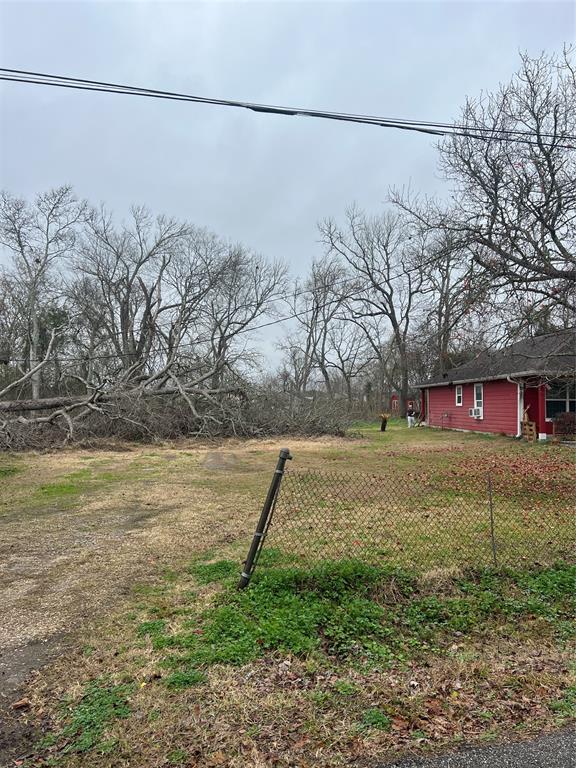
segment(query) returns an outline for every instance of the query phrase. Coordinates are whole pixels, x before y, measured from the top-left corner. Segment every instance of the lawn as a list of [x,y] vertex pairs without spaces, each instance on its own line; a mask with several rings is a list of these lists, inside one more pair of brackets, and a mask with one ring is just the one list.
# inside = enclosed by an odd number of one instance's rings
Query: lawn
[[[530,559],[498,566],[449,557],[453,547],[443,544],[440,561],[423,564],[417,544],[366,559],[360,550],[326,564],[322,548],[306,561],[275,537],[274,527],[251,586],[240,594],[235,589],[239,569],[281,445],[280,441],[231,441],[219,445],[103,446],[100,450],[5,456],[0,459],[4,563],[0,576],[0,644],[5,652],[46,640],[58,652],[66,635],[67,650],[28,681],[19,718],[40,729],[41,741],[20,751],[29,753],[26,766],[306,766],[366,765],[377,757],[383,761],[405,751],[423,751],[562,727],[573,719],[576,698],[571,661],[574,649],[573,587],[576,576],[569,554],[534,565]],[[290,441],[294,468],[379,475],[406,502],[407,489],[459,488],[469,504],[477,502],[477,478],[493,470],[495,496],[505,491],[527,532],[538,515],[567,506],[575,472],[571,451],[557,446],[530,445],[503,438],[406,428],[395,422],[384,435],[372,424],[359,425],[353,437]],[[448,494],[425,512],[433,522],[454,499]],[[344,501],[354,510],[359,506],[348,490]],[[308,538],[319,541],[317,525]],[[567,527],[561,539],[574,538]]]

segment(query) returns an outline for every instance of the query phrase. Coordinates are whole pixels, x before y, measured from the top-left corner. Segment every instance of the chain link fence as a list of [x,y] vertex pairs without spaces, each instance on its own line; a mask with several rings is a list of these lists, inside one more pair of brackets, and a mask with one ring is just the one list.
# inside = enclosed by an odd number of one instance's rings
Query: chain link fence
[[377,475],[314,470],[286,470],[270,507],[270,514],[258,537],[258,545],[270,554],[286,556],[287,561],[304,565],[320,561],[353,558],[376,564],[388,563],[425,570],[445,567],[469,565],[473,566],[547,564],[563,559],[573,560],[576,554],[576,520],[571,493],[535,493],[533,485],[501,472],[462,478],[444,478],[402,482]]

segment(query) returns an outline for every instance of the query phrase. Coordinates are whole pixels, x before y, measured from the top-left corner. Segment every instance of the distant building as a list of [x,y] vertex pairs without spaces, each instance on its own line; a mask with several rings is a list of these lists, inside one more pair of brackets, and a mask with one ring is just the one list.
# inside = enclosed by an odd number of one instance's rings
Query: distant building
[[572,329],[529,338],[497,351],[486,350],[470,362],[448,371],[444,374],[419,385],[422,392],[422,418],[428,426],[470,431],[520,436],[523,419],[534,422],[539,439],[545,439],[554,432],[554,420],[564,412],[576,412],[576,332]]

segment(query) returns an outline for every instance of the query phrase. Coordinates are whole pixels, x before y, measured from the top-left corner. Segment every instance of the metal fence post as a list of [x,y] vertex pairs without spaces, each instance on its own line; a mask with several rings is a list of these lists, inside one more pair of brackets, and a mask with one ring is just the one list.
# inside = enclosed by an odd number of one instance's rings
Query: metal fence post
[[238,589],[243,589],[248,585],[254,569],[256,558],[263,541],[269,521],[270,514],[277,496],[283,474],[284,474],[286,461],[292,459],[289,449],[285,448],[280,451],[279,457],[266,498],[253,538],[238,585]]
[[488,500],[490,520],[490,535],[494,567],[498,565],[497,558],[494,524],[494,512],[492,488],[492,482],[491,473],[487,472],[487,482]]

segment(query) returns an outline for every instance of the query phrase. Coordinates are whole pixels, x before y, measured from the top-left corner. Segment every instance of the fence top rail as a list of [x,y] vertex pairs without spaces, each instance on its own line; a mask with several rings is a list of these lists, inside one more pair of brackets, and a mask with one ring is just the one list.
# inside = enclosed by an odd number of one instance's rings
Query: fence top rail
[[361,479],[387,481],[391,479],[391,476],[379,473],[354,471],[345,471],[328,469],[304,468],[290,467],[285,470],[286,476],[291,476],[304,477],[308,476],[313,477],[317,476],[322,478],[331,479],[347,479],[351,481]]
[[[292,467],[284,469],[286,477],[303,478],[316,478],[326,480],[367,481],[385,483],[398,482],[402,479],[397,471],[387,474],[374,472],[327,469],[319,468],[305,468]],[[472,483],[480,481],[486,483],[489,476],[493,474],[489,471],[481,471],[475,474],[469,474],[464,477],[459,475],[447,476],[440,474],[436,477],[432,474],[425,473],[422,477],[418,478],[418,469],[409,474],[408,480],[424,484],[441,483],[447,486],[457,483],[461,485],[468,482]]]

